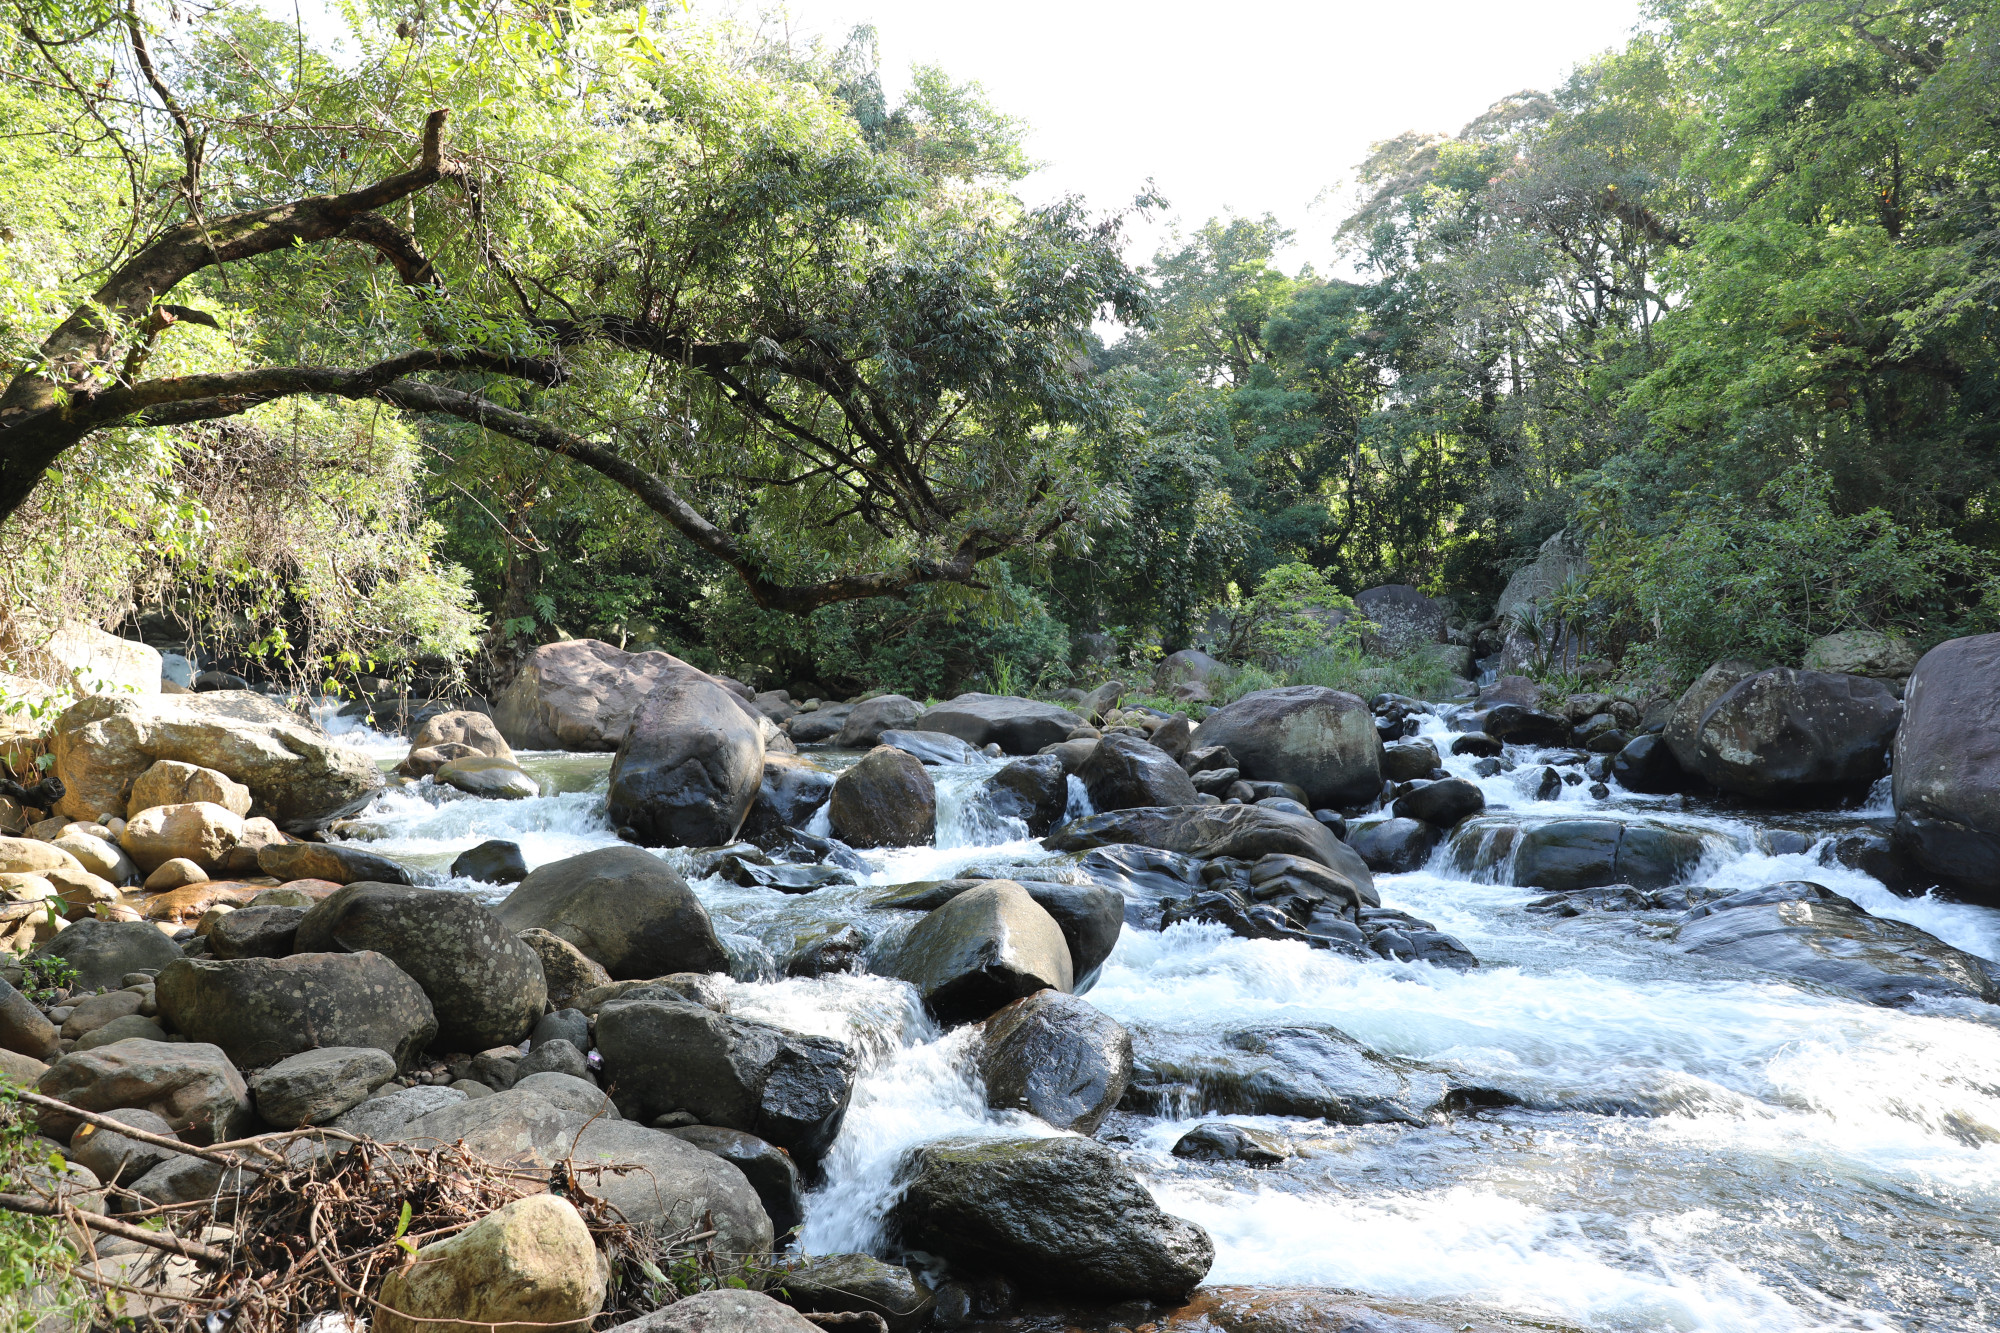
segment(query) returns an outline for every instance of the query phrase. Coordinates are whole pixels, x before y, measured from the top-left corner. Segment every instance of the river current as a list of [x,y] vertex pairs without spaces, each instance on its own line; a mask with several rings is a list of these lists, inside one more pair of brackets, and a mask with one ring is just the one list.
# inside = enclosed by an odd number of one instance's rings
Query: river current
[[[1432,921],[1482,960],[1473,972],[1351,958],[1290,942],[1241,940],[1208,923],[1125,933],[1087,999],[1141,1036],[1193,1039],[1270,1022],[1333,1025],[1374,1049],[1519,1101],[1428,1126],[1347,1126],[1258,1115],[1165,1119],[1117,1112],[1101,1129],[1168,1211],[1203,1224],[1217,1246],[1210,1284],[1336,1286],[1383,1298],[1452,1301],[1588,1329],[1789,1333],[1794,1330],[1985,1330],[2000,1325],[2000,1009],[1961,1000],[1896,1011],[1679,951],[1669,938],[1673,914],[1594,913],[1566,919],[1526,911],[1541,891],[1505,884],[1505,861],[1467,879],[1447,844],[1420,873],[1376,877],[1384,904]],[[870,908],[883,887],[961,873],[1060,878],[1069,862],[984,809],[974,792],[1001,760],[930,769],[941,796],[937,846],[868,854],[865,882],[799,896],[692,877],[734,959],[733,1011],[855,1044],[864,1070],[820,1187],[810,1196],[800,1249],[824,1254],[878,1248],[904,1150],[943,1135],[1055,1133],[1027,1115],[988,1111],[973,1061],[972,1031],[940,1032],[904,983],[870,975],[783,979],[782,960],[830,926],[855,923],[884,958],[920,914]],[[1739,888],[1806,878],[1983,957],[2000,959],[2000,911],[1896,895],[1865,874],[1821,861],[1825,840],[1887,810],[1883,804],[1852,812],[1746,817],[1618,791],[1602,802],[1571,786],[1552,801],[1535,800],[1536,752],[1509,748],[1517,770],[1479,779],[1470,757],[1444,760],[1511,817],[1652,818],[1701,833],[1709,852],[1690,882]],[[617,840],[604,817],[609,755],[528,752],[516,756],[548,795],[515,803],[474,798],[424,784],[383,794],[345,834],[409,865],[423,879],[495,899],[506,891],[445,877],[455,855],[491,837],[518,842],[530,868]],[[1177,1159],[1169,1149],[1188,1128],[1214,1119],[1273,1128],[1293,1139],[1299,1154],[1273,1169]],[[352,729],[343,736],[392,765],[408,742]],[[1804,832],[1809,850],[1772,855],[1772,829]],[[1422,732],[1448,753],[1444,722],[1426,715]],[[836,768],[859,755],[824,751],[814,757]],[[690,872],[688,852],[660,854]],[[1088,808],[1073,781],[1072,815]]]

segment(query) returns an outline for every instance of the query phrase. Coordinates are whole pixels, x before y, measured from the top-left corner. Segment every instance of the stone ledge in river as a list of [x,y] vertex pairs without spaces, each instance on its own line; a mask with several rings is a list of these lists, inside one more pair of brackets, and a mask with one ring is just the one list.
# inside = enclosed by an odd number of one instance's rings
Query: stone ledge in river
[[1339,807],[1373,800],[1381,792],[1381,747],[1372,715],[1359,696],[1318,686],[1295,686],[1252,692],[1219,710],[1203,722],[1194,743],[1201,748],[1226,746],[1246,779],[1292,783],[1305,790],[1310,807]]
[[1951,946],[1913,925],[1870,915],[1852,901],[1808,881],[1791,881],[1749,890],[1696,907],[1677,929],[1676,942],[1690,953],[1771,971],[1851,992],[1872,1004],[1901,1007],[1919,999],[1961,998],[2000,1003],[1996,964]]
[[1042,842],[1045,847],[1056,851],[1083,852],[1124,842],[1205,860],[1225,856],[1254,861],[1269,853],[1281,853],[1305,857],[1330,867],[1372,891],[1374,878],[1360,857],[1316,819],[1258,806],[1142,807],[1075,819]]
[[[1575,1333],[1570,1327],[1539,1319],[1516,1319],[1479,1308],[1361,1296],[1350,1291],[1330,1288],[1205,1286],[1183,1307],[1149,1318],[1158,1333]],[[1072,1318],[1067,1322],[1080,1333],[1110,1333],[1109,1328]]]
[[1057,922],[1018,883],[994,879],[961,891],[932,911],[911,930],[886,971],[915,985],[927,1008],[941,1022],[949,1024],[981,1020],[1009,1002],[1048,987],[1070,992],[1075,979],[1069,946]]
[[986,1021],[978,1060],[990,1107],[1030,1112],[1056,1128],[1091,1135],[1122,1098],[1132,1073],[1132,1040],[1125,1028],[1086,1001],[1060,991],[1044,990],[1005,1006]]
[[1558,892],[1624,883],[1649,891],[1684,882],[1705,853],[1703,839],[1691,832],[1647,823],[1577,818],[1522,828],[1474,821],[1454,840],[1454,855],[1462,869],[1477,869],[1490,855],[1497,864],[1510,846],[1514,849],[1512,883]]
[[[1090,988],[1116,943],[1127,916],[1125,900],[1114,886],[1101,883],[1075,884],[1058,881],[1012,880],[1055,920],[1069,948],[1073,978],[1072,992],[1080,994]],[[934,911],[962,893],[991,881],[965,878],[952,880],[920,882],[897,889],[870,904],[877,908]]]
[[978,748],[997,743],[1005,754],[1032,755],[1048,745],[1063,741],[1081,724],[1081,719],[1067,709],[1033,700],[979,693],[966,693],[931,708],[905,726],[908,730],[944,732]]
[[1424,1126],[1443,1113],[1451,1090],[1443,1076],[1423,1070],[1405,1070],[1334,1028],[1298,1025],[1249,1028],[1227,1033],[1171,1034],[1141,1032],[1136,1042],[1132,1081],[1123,1105],[1148,1114],[1262,1114],[1319,1118],[1343,1124],[1399,1123]]

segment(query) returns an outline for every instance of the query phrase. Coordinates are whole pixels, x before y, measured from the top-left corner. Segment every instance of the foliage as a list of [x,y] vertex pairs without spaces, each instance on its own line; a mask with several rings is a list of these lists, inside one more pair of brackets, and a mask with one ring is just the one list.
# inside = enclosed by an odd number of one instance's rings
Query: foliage
[[1226,660],[1249,660],[1284,671],[1320,654],[1357,655],[1362,636],[1378,627],[1360,616],[1352,599],[1334,589],[1322,573],[1305,564],[1285,564],[1265,571],[1254,594],[1235,610],[1227,638],[1219,651]]
[[[32,1333],[52,1319],[86,1321],[86,1298],[81,1288],[66,1275],[78,1258],[74,1244],[60,1220],[0,1211],[0,1333]],[[60,1160],[47,1160],[50,1144],[36,1135],[34,1119],[18,1102],[10,1085],[0,1080],[0,1193],[35,1193],[28,1172],[41,1176],[64,1169]]]
[[1395,693],[1423,699],[1443,699],[1451,696],[1453,673],[1443,654],[1435,649],[1420,649],[1399,658],[1376,658],[1352,649],[1314,651],[1287,668],[1274,670],[1250,663],[1237,668],[1223,681],[1217,702],[1228,703],[1256,691],[1287,686],[1309,685],[1345,691],[1366,699],[1380,693]]

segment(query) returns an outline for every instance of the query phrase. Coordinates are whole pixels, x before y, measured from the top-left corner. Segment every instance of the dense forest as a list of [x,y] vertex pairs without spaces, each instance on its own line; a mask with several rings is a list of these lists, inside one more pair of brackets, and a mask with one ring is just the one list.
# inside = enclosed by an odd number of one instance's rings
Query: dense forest
[[1,610],[146,631],[257,678],[500,676],[534,643],[583,636],[671,652],[754,683],[929,693],[1079,684],[1085,664],[1213,645],[1260,595],[1290,606],[1401,582],[1449,602],[1460,631],[1489,631],[1502,585],[1557,533],[1589,556],[1529,617],[1583,635],[1601,671],[1685,679],[1720,657],[1793,665],[1813,638],[1847,628],[1888,630],[1920,647],[2000,620],[2000,199],[2000,12],[1983,0],[1653,0],[1638,34],[1548,91],[1514,92],[1452,136],[1411,132],[1375,145],[1340,233],[1347,276],[1283,271],[1284,219],[1219,217],[1135,266],[1120,213],[1020,202],[1023,125],[944,69],[918,68],[892,105],[869,30],[819,43],[667,8],[428,1],[355,5],[337,49],[251,6],[190,10],[115,0],[6,0],[0,43]]

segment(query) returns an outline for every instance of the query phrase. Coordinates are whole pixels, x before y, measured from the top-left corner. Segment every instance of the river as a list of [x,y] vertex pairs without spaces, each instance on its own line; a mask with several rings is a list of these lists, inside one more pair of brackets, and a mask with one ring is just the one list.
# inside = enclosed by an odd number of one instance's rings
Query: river
[[[1251,1115],[1166,1119],[1117,1112],[1101,1129],[1169,1211],[1202,1223],[1216,1242],[1211,1284],[1330,1285],[1381,1297],[1455,1301],[1590,1329],[1788,1333],[1793,1330],[1974,1330],[2000,1326],[2000,1009],[1962,1000],[1895,1011],[1681,952],[1668,937],[1674,914],[1597,913],[1567,919],[1526,911],[1539,890],[1466,878],[1446,844],[1420,873],[1377,876],[1384,903],[1437,923],[1481,958],[1473,972],[1350,958],[1289,942],[1241,940],[1207,923],[1125,933],[1087,999],[1141,1036],[1198,1041],[1255,1023],[1331,1024],[1379,1051],[1518,1101],[1428,1126],[1347,1126]],[[938,846],[869,854],[864,883],[797,896],[694,878],[735,961],[734,1012],[854,1042],[865,1069],[821,1186],[810,1196],[801,1249],[828,1253],[877,1248],[905,1149],[941,1135],[1054,1133],[1032,1117],[986,1110],[968,1032],[941,1033],[903,983],[869,975],[783,980],[780,961],[831,923],[855,923],[884,957],[918,915],[870,908],[882,887],[967,871],[1055,878],[1069,862],[983,809],[973,792],[1001,761],[931,769],[941,793]],[[1900,899],[1863,873],[1820,863],[1827,838],[1887,809],[1743,817],[1615,790],[1605,802],[1569,786],[1553,802],[1533,799],[1536,752],[1510,748],[1517,770],[1479,779],[1470,757],[1444,760],[1512,817],[1652,818],[1701,833],[1710,850],[1691,882],[1738,888],[1807,878],[1986,958],[2000,957],[2000,912],[1932,899]],[[518,841],[531,867],[616,841],[603,815],[610,756],[527,752],[517,757],[550,795],[505,803],[418,787],[384,794],[346,832],[435,881],[495,899],[506,891],[444,878],[452,857],[490,837]],[[1194,1124],[1220,1119],[1281,1130],[1299,1153],[1274,1169],[1175,1159],[1171,1145]],[[407,742],[354,730],[344,737],[392,764]],[[1804,831],[1811,849],[1777,856],[1762,850],[1771,829]],[[1445,723],[1426,715],[1421,732],[1448,753]],[[820,752],[831,768],[859,756]],[[1478,878],[1505,881],[1504,861]],[[686,871],[688,852],[660,853]]]

